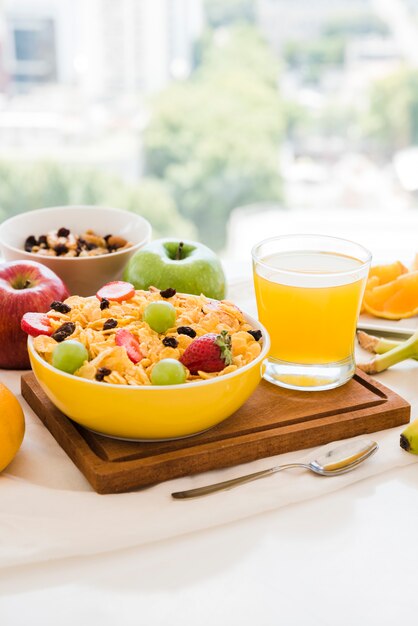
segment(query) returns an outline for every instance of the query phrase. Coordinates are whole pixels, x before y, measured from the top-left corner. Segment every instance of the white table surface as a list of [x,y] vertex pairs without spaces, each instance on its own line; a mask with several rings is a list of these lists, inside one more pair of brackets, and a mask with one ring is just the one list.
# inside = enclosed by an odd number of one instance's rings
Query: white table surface
[[[333,493],[234,523],[156,543],[94,556],[62,559],[40,564],[0,569],[0,625],[20,626],[115,625],[232,626],[236,625],[331,626],[414,624],[416,620],[415,603],[418,573],[418,464],[412,464],[356,483]],[[418,403],[418,390],[410,370],[416,370],[418,382],[418,363],[411,361],[377,377],[413,402]]]

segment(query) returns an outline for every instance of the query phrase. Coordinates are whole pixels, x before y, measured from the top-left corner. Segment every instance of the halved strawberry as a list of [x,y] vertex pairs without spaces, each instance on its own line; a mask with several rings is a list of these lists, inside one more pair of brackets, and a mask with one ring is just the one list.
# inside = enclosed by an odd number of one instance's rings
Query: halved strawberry
[[33,312],[28,312],[23,315],[21,322],[21,329],[28,334],[33,337],[41,335],[52,335],[53,329],[51,325],[48,317],[45,313]]
[[191,373],[195,375],[198,371],[211,372],[217,372],[222,370],[228,365],[232,364],[231,337],[224,329],[220,334],[210,333],[197,338],[187,347],[180,360],[183,365],[188,368]]
[[135,336],[127,330],[123,329],[116,330],[115,341],[116,345],[120,346],[125,347],[128,356],[130,360],[134,363],[138,363],[143,357],[141,352],[139,343]]
[[96,296],[100,300],[106,299],[120,302],[131,299],[135,294],[135,287],[130,283],[123,281],[114,281],[106,284],[97,291]]

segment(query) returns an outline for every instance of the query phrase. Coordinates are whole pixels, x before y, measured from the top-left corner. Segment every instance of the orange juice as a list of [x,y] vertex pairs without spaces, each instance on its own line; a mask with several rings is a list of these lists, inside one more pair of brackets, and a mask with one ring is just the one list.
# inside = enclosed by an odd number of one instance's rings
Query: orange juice
[[353,356],[356,325],[365,284],[367,272],[361,270],[365,263],[353,257],[328,252],[304,251],[291,252],[280,252],[263,257],[254,270],[254,281],[260,321],[265,325],[270,334],[272,345],[270,354],[272,358],[291,363],[308,364],[326,364],[339,362]]

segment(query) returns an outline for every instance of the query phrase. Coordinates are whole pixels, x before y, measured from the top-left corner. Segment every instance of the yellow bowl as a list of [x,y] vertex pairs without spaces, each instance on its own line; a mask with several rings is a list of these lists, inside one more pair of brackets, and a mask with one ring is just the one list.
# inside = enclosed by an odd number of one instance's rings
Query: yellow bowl
[[111,437],[134,440],[158,440],[180,438],[199,433],[216,425],[234,413],[251,395],[260,381],[262,373],[263,361],[267,356],[270,346],[270,340],[267,332],[259,322],[246,315],[246,319],[253,328],[259,328],[263,334],[261,354],[249,364],[229,374],[212,379],[180,385],[162,386],[127,386],[102,383],[88,380],[65,373],[51,366],[34,350],[32,337],[28,341],[28,348],[32,369],[40,385],[50,400],[66,415],[84,427]]

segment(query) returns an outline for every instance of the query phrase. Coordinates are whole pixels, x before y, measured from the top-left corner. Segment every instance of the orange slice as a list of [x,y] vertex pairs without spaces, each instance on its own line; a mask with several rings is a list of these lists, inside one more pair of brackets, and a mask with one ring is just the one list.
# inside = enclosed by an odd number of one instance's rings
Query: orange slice
[[370,314],[387,319],[399,319],[408,318],[418,314],[418,270],[398,276],[395,280],[385,284],[376,286],[370,289],[366,290],[363,301],[364,309]]
[[379,280],[379,286],[395,280],[399,276],[408,272],[408,269],[399,261],[389,264],[373,266],[369,272],[369,279],[376,276]]
[[400,276],[408,272],[408,269],[399,261],[394,262],[394,263],[382,265],[377,265],[370,268],[364,296],[360,312],[361,313],[365,312],[366,308],[365,307],[366,294],[369,290],[374,288],[379,285],[383,285],[393,281]]

